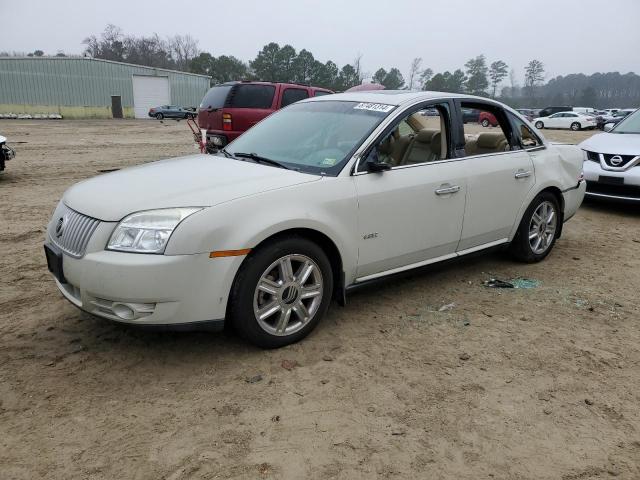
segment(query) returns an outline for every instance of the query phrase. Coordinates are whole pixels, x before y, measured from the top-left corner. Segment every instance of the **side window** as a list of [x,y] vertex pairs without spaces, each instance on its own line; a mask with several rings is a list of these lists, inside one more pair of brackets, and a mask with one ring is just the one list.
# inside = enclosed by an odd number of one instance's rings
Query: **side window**
[[319,90],[316,90],[314,93],[314,97],[324,96],[326,95],[330,95],[331,93],[331,92]]
[[246,108],[267,109],[271,108],[275,91],[275,87],[271,85],[247,84],[245,85],[241,84],[232,89],[225,106],[232,108]]
[[387,132],[376,144],[368,154],[365,164],[365,168],[359,170],[367,170],[366,163],[384,164],[389,168],[394,168],[414,165],[437,161],[448,158],[449,150],[449,114],[448,103],[431,106],[427,109],[422,109],[405,116],[395,124],[391,131]]
[[[461,102],[463,116],[465,145],[464,146],[465,156],[472,156],[498,153],[512,150],[509,140],[511,137],[511,127],[505,113],[501,108],[491,105],[486,104]],[[476,112],[473,117],[468,113],[464,113],[472,111]]]
[[513,125],[515,134],[521,148],[524,149],[529,149],[543,146],[543,144],[539,137],[534,133],[530,127],[516,116],[508,113],[510,119]]
[[282,94],[281,107],[284,107],[291,104],[303,99],[308,98],[308,91],[303,89],[291,88],[286,88]]

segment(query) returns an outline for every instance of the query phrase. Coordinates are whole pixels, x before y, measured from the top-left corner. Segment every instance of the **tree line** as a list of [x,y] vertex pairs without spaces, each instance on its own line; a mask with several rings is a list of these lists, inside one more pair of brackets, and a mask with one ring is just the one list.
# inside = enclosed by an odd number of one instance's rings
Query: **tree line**
[[[96,58],[191,72],[210,76],[214,84],[235,80],[258,80],[309,84],[337,91],[343,91],[366,80],[383,85],[387,89],[415,89],[462,93],[497,98],[515,107],[537,107],[549,105],[575,105],[604,108],[608,107],[640,106],[640,76],[633,73],[621,74],[617,72],[597,73],[592,75],[574,74],[552,78],[546,81],[545,65],[537,58],[528,62],[523,71],[524,84],[519,85],[515,70],[499,58],[490,62],[482,55],[469,59],[463,66],[452,71],[436,72],[427,67],[423,68],[423,58],[414,58],[408,69],[406,79],[398,67],[379,68],[373,73],[363,71],[361,54],[356,55],[353,61],[340,67],[333,61],[322,62],[306,49],[298,51],[291,45],[281,46],[274,42],[264,45],[253,60],[246,62],[231,55],[215,56],[199,49],[198,42],[189,35],[176,35],[171,37],[126,35],[116,25],[108,25],[99,36],[91,35],[84,40],[85,49],[84,54]],[[28,56],[44,56],[43,50],[36,50]],[[0,52],[0,56],[8,56],[9,52]],[[65,56],[64,52],[58,51],[57,56]]]

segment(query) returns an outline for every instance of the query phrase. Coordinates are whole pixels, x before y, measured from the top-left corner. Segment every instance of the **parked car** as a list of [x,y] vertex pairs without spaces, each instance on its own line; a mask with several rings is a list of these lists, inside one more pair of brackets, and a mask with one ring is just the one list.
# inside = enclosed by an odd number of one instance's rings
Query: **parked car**
[[492,113],[483,111],[484,112],[480,112],[478,120],[480,124],[484,127],[496,127],[499,125],[497,120],[493,114]]
[[573,111],[573,107],[571,106],[550,106],[552,107],[547,107],[539,111],[537,117],[548,117],[556,113],[563,112],[568,112]]
[[529,109],[517,109],[516,111],[522,115],[530,121],[539,116],[537,113],[538,112],[537,110]]
[[224,146],[273,112],[281,108],[303,99],[331,94],[334,93],[327,89],[295,84],[247,81],[240,82],[230,82],[212,87],[207,93],[200,104],[198,118],[199,127],[206,131],[206,142],[208,151],[213,151]]
[[5,171],[5,162],[10,160],[15,157],[15,150],[8,146],[6,137],[0,135],[0,172]]
[[580,144],[585,153],[584,171],[587,184],[586,195],[590,197],[633,202],[640,202],[640,109],[627,116],[614,127],[611,131],[593,136]]
[[592,114],[595,118],[596,120],[596,124],[598,129],[603,130],[606,123],[610,123],[613,118],[613,114],[612,116],[608,111],[604,110],[600,111],[597,111]]
[[464,108],[466,109],[462,109],[463,119],[463,123],[479,123],[480,114],[480,110],[476,109],[468,108]]
[[197,114],[194,108],[188,108],[172,105],[165,105],[151,108],[147,116],[161,120],[165,118],[181,118],[179,119],[195,118]]
[[596,110],[595,108],[587,107],[573,107],[572,110],[573,112],[578,113],[589,115],[591,115],[595,114]]
[[[48,266],[61,293],[76,306],[102,318],[138,325],[173,325],[220,328],[227,322],[250,341],[262,347],[279,347],[302,339],[320,322],[333,297],[343,304],[351,288],[393,274],[496,247],[506,247],[522,262],[538,262],[548,255],[562,231],[563,223],[576,213],[586,190],[582,175],[583,153],[577,146],[550,144],[514,109],[485,98],[435,92],[382,91],[345,93],[305,99],[274,113],[214,155],[194,155],[144,164],[82,181],[65,192],[48,225],[45,249]],[[464,136],[461,107],[492,112],[504,131]],[[443,120],[437,125],[421,113],[435,107]]]
[[585,129],[596,128],[597,124],[595,117],[573,112],[559,112],[547,117],[541,117],[534,119],[534,124],[538,130],[545,128],[570,129],[574,131]]
[[608,128],[610,130],[617,124],[624,120],[628,116],[637,109],[621,109],[613,115],[605,124]]

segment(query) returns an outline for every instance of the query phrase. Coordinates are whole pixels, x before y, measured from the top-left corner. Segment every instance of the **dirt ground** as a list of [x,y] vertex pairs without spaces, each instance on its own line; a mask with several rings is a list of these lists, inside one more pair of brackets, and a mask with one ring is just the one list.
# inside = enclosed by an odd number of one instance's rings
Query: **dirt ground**
[[[500,252],[461,261],[354,293],[344,308],[334,305],[316,331],[301,343],[275,351],[259,351],[229,333],[155,333],[122,327],[81,313],[60,296],[47,270],[41,245],[47,221],[63,191],[75,182],[106,170],[195,152],[185,123],[145,121],[0,121],[0,130],[18,150],[0,181],[0,478],[4,479],[89,479],[284,478],[564,479],[640,479],[640,209],[602,204],[586,204],[568,224],[549,259],[537,265],[517,264]],[[488,289],[482,282],[493,276],[532,278],[542,283],[535,289]],[[575,143],[593,133],[544,131],[548,138]]]

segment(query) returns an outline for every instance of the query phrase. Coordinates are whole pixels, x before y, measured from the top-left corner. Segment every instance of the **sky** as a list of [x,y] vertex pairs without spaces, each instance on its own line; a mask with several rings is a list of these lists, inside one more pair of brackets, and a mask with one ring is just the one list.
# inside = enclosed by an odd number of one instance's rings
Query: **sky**
[[40,49],[51,55],[62,49],[65,53],[80,54],[83,50],[82,40],[92,34],[99,34],[109,22],[121,27],[125,34],[169,36],[188,33],[198,40],[200,49],[216,55],[228,54],[246,61],[254,58],[263,45],[273,41],[281,45],[290,44],[297,50],[306,48],[320,61],[332,60],[341,67],[362,53],[363,70],[371,75],[380,67],[397,67],[406,75],[413,58],[421,56],[423,66],[438,71],[460,69],[469,58],[484,54],[489,62],[502,60],[515,70],[518,81],[522,82],[524,65],[535,57],[545,63],[547,80],[558,75],[612,71],[640,73],[640,29],[637,24],[640,19],[640,0],[395,0],[391,1],[331,0],[316,1],[290,0],[191,1],[145,0],[0,0],[0,51],[28,52]]

